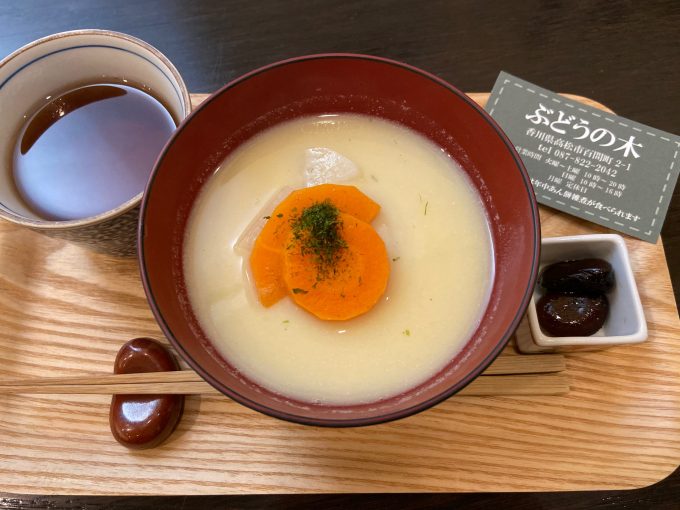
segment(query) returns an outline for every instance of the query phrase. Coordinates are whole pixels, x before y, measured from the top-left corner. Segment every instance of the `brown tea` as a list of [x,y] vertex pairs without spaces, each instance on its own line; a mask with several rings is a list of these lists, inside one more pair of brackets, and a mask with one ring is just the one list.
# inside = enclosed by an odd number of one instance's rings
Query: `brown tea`
[[156,158],[176,127],[176,122],[164,106],[150,94],[131,86],[119,84],[93,84],[75,89],[56,97],[37,111],[28,121],[18,136],[13,158],[13,176],[18,190],[29,208],[41,218],[51,220],[66,220],[86,218],[114,209],[143,191]]

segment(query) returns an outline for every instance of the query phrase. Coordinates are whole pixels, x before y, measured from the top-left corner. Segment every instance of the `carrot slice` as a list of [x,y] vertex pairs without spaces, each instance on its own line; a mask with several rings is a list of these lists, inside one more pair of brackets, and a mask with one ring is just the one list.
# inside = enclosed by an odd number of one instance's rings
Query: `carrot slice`
[[281,250],[273,250],[265,245],[258,239],[255,243],[250,258],[250,264],[252,276],[254,280],[260,302],[266,307],[269,307],[284,297],[288,294],[288,289],[283,278],[283,262]]
[[[291,293],[291,297],[298,305],[323,320],[347,320],[369,311],[378,301],[386,289],[390,268],[386,249],[383,241],[371,225],[349,214],[339,213],[342,224],[342,236],[347,246],[343,251],[331,274],[319,279],[317,264],[312,253],[303,254],[300,249],[290,248],[283,252],[283,279]],[[294,245],[292,233],[288,241],[289,246]]]
[[316,186],[295,190],[276,207],[258,237],[262,243],[272,249],[284,249],[291,231],[290,220],[299,214],[304,209],[318,202],[329,200],[341,211],[357,218],[365,222],[369,222],[373,220],[380,210],[380,206],[354,186],[331,184],[324,184]]
[[[379,205],[353,186],[325,184],[294,191],[275,208],[256,241],[250,256],[251,273],[261,302],[267,308],[288,294],[298,305],[324,320],[345,320],[363,314],[372,308],[384,293],[389,275],[389,264],[385,246],[381,238],[369,223],[380,211]],[[326,201],[331,202],[340,212],[339,217],[342,223],[342,238],[347,246],[342,249],[341,257],[333,267],[332,275],[320,276],[314,253],[303,253],[294,241],[291,224],[305,209]]]

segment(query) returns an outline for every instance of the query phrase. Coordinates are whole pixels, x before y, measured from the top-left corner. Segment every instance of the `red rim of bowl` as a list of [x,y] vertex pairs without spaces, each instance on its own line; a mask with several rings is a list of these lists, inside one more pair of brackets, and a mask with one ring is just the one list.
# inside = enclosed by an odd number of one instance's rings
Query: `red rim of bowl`
[[[295,57],[270,64],[247,73],[226,84],[207,98],[183,120],[160,154],[155,164],[142,199],[138,231],[138,254],[141,278],[150,308],[162,331],[176,350],[192,368],[208,383],[223,394],[249,408],[272,417],[299,424],[329,427],[356,427],[384,423],[407,417],[425,410],[447,399],[467,386],[491,364],[504,348],[517,328],[530,302],[537,276],[540,251],[540,226],[538,208],[529,176],[511,141],[489,114],[468,96],[454,86],[432,74],[411,65],[382,57],[348,53],[327,53]],[[271,69],[302,61],[339,58],[375,61],[401,68],[419,75],[447,89],[471,106],[493,129],[506,146],[514,160],[528,195],[534,232],[533,239],[534,243],[530,278],[515,316],[509,327],[486,357],[460,381],[434,397],[407,408],[374,417],[351,419],[314,419],[276,410],[246,397],[217,381],[197,362],[175,337],[157,306],[154,295],[147,278],[147,271],[144,254],[144,232],[146,211],[152,185],[163,160],[185,125],[191,123],[193,119],[219,95],[253,77]]]

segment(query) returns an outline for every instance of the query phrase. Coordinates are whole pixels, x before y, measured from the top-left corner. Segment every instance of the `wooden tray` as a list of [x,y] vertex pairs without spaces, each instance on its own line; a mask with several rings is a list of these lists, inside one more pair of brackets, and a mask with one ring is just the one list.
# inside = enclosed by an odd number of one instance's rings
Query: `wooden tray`
[[[649,328],[650,339],[644,344],[569,355],[566,360],[572,388],[568,395],[544,397],[454,397],[426,412],[394,423],[358,429],[322,429],[295,425],[265,417],[220,396],[189,397],[181,424],[168,443],[151,451],[130,452],[116,444],[108,429],[109,396],[0,396],[0,491],[49,494],[197,494],[426,491],[522,491],[633,488],[655,483],[673,471],[680,459],[680,325],[662,246],[626,237]],[[0,223],[0,376],[64,376],[111,370],[116,351],[125,340],[137,336],[162,337],[146,303],[135,260],[116,259],[6,223]],[[541,207],[543,236],[606,232],[604,228]],[[482,105],[489,94],[471,94]],[[527,334],[524,323],[517,334]],[[515,355],[510,347],[504,355]]]

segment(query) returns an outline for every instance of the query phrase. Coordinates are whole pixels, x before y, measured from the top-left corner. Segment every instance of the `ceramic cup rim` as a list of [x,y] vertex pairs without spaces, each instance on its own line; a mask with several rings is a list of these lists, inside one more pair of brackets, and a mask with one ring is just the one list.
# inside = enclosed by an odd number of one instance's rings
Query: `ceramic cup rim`
[[[191,113],[191,99],[187,88],[178,70],[166,56],[152,45],[136,37],[116,31],[101,29],[79,29],[60,32],[37,39],[19,48],[0,61],[0,70],[8,63],[27,51],[31,49],[54,40],[70,37],[89,35],[103,36],[124,40],[140,47],[160,60],[177,82],[184,105],[181,122]],[[7,220],[16,224],[36,229],[56,231],[71,230],[94,225],[102,223],[117,217],[140,205],[144,191],[143,188],[137,195],[114,208],[93,216],[71,220],[49,220],[31,219],[13,212],[0,204],[0,218]]]

